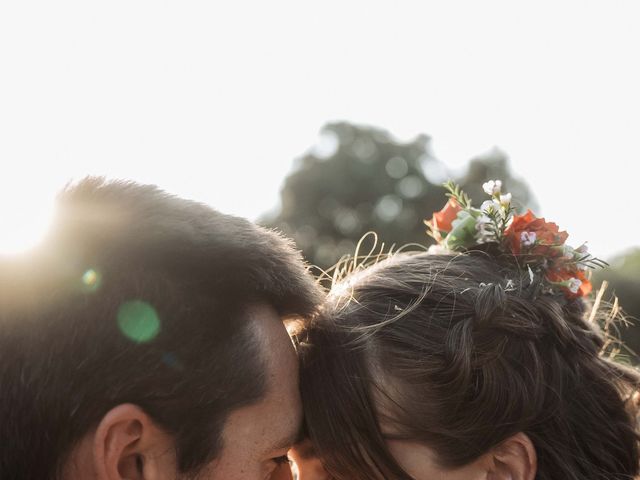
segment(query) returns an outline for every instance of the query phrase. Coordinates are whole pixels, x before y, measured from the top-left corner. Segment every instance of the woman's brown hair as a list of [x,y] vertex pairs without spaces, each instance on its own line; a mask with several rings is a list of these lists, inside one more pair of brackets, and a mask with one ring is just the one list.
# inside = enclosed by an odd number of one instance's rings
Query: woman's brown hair
[[380,423],[392,425],[394,437],[420,442],[433,449],[441,467],[458,467],[469,463],[517,432],[525,432],[534,444],[538,458],[537,480],[633,479],[638,473],[639,461],[635,408],[636,392],[640,379],[635,370],[617,363],[604,354],[607,337],[594,319],[587,318],[585,301],[549,292],[525,271],[520,273],[511,260],[481,251],[455,255],[398,254],[343,279],[335,285],[319,315],[300,333],[301,383],[308,433],[329,473],[339,479],[410,479],[389,453]]

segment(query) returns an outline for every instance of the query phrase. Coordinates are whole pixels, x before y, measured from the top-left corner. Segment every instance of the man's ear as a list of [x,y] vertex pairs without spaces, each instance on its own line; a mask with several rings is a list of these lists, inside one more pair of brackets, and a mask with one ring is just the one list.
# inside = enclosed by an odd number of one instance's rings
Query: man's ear
[[492,465],[487,476],[487,480],[534,480],[537,472],[537,456],[535,448],[529,437],[525,434],[521,432],[510,437],[502,442],[491,451],[491,460]]
[[138,406],[131,404],[121,404],[110,410],[102,419],[95,432],[92,445],[96,476],[100,480],[158,480],[164,478],[174,478],[176,470],[175,453],[173,441],[169,435],[156,426],[152,419]]

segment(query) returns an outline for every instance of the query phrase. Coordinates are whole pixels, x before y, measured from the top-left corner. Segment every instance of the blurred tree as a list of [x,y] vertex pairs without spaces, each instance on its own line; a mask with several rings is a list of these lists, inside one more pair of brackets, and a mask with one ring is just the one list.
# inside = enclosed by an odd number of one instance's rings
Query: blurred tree
[[[421,135],[406,143],[399,142],[384,130],[341,122],[328,124],[322,129],[318,144],[295,162],[294,170],[287,178],[281,193],[281,209],[278,214],[262,219],[262,223],[279,229],[294,239],[310,262],[322,268],[330,267],[344,254],[352,254],[359,239],[368,231],[375,231],[388,248],[393,244],[400,246],[409,243],[430,244],[430,239],[426,236],[423,219],[442,207],[445,201],[445,192],[441,184],[454,175],[432,154],[429,136]],[[510,173],[507,157],[498,149],[471,161],[467,173],[461,178],[455,178],[477,203],[487,198],[481,188],[484,181],[496,178],[503,180],[505,189],[513,193],[523,206],[533,207],[533,198],[526,184],[514,178]]]
[[621,336],[630,349],[639,354],[640,352],[640,248],[636,248],[618,256],[611,261],[610,267],[602,270],[596,271],[594,275],[594,283],[598,285],[605,280],[609,283],[612,294],[618,297],[620,304],[630,320],[630,326],[626,328],[622,327],[620,331]]

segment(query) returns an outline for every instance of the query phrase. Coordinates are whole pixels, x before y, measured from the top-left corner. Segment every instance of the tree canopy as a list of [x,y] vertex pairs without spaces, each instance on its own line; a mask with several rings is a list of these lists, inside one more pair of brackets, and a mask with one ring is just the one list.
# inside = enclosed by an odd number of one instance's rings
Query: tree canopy
[[410,243],[428,245],[431,241],[426,235],[423,220],[433,212],[440,209],[445,201],[444,181],[453,177],[476,202],[487,198],[482,191],[482,183],[488,178],[500,178],[509,192],[522,202],[521,207],[535,207],[535,202],[527,185],[512,175],[505,154],[496,150],[472,160],[465,174],[456,176],[432,154],[430,137],[421,134],[409,142],[396,141],[386,130],[343,123],[328,124],[321,130],[320,148],[313,149],[297,160],[293,171],[285,181],[281,194],[282,203],[281,210],[275,217],[263,219],[263,223],[279,229],[294,239],[310,262],[322,268],[329,267],[345,254],[352,254],[359,239],[367,232],[374,231],[386,246],[400,246]]

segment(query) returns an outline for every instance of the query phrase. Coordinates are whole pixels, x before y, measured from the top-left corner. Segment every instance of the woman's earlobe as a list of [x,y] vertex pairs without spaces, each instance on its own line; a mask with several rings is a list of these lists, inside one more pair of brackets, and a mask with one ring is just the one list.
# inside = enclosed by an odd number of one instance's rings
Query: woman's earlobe
[[537,456],[535,448],[530,438],[525,434],[521,432],[506,439],[493,449],[493,466],[486,480],[534,480],[537,472]]

